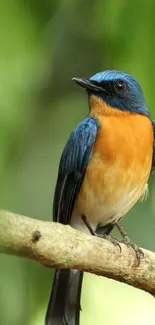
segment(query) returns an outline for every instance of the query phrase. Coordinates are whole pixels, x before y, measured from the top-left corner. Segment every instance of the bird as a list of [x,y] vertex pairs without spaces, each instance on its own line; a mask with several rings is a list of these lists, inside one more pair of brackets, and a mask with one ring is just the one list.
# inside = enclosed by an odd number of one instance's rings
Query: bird
[[[70,226],[89,235],[95,235],[107,238],[117,245],[119,242],[113,237],[109,235],[113,228],[117,227],[122,236],[122,241],[134,249],[139,263],[142,256],[142,252],[136,245],[132,243],[120,224],[120,221],[141,197],[147,196],[148,192],[148,180],[155,170],[155,146],[154,142],[155,132],[155,121],[151,119],[149,111],[146,105],[142,89],[136,79],[123,71],[108,70],[100,72],[89,78],[73,78],[72,80],[87,91],[88,98],[89,110],[88,114],[77,126],[70,135],[62,153],[59,166],[53,204],[53,220],[62,224]],[[70,269],[56,269],[52,289],[45,320],[45,325],[80,325],[80,298],[82,286],[83,273],[79,271]]]

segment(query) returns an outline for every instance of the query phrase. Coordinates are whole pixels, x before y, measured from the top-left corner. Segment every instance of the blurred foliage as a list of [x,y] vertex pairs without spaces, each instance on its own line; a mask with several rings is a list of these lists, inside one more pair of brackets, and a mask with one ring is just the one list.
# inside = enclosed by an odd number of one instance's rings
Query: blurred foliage
[[[73,76],[88,76],[105,69],[111,69],[124,70],[136,77],[144,89],[146,100],[153,117],[155,117],[154,106],[154,66],[155,46],[154,37],[155,27],[154,14],[155,4],[153,0],[147,1],[99,0],[46,0],[41,2],[36,0],[22,1],[0,0],[0,118],[0,146],[1,150],[0,161],[0,207],[9,210],[50,221],[52,212],[52,199],[56,178],[59,159],[63,147],[70,132],[78,122],[87,112],[87,101],[86,94],[70,81]],[[40,325],[44,323],[44,316],[49,297],[52,280],[52,271],[33,262],[9,256],[0,255],[0,325]],[[114,281],[90,275],[85,275],[82,299],[81,325],[106,324],[155,324],[155,301],[149,294]],[[130,236],[138,245],[155,250],[154,231],[155,226],[154,177],[150,181],[150,196],[146,203],[136,205],[123,221],[125,228]]]

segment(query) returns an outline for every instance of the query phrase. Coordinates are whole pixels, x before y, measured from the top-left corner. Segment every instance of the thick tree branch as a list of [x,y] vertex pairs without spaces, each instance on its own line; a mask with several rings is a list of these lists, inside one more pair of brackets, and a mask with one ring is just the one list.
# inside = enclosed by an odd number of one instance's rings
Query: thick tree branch
[[65,226],[52,222],[45,222],[4,211],[0,211],[0,252],[13,254],[35,260],[44,265],[49,267],[72,268],[100,275],[130,284],[135,287],[140,288],[155,295],[155,253],[145,250],[144,251],[144,257],[138,268],[135,256],[135,252],[131,248],[127,248],[124,244],[121,244],[122,252],[109,241],[91,236],[86,235],[73,229],[69,226]]

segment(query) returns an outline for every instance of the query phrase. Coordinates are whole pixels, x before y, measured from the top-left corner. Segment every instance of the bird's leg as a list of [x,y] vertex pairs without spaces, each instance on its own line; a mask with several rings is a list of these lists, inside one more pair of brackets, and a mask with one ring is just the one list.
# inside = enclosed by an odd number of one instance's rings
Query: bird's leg
[[108,240],[116,246],[118,246],[121,252],[121,247],[117,238],[104,234],[98,234],[98,233],[94,231],[89,222],[86,216],[85,215],[81,215],[83,216],[81,217],[83,221],[87,227],[91,234],[91,235],[106,239]]
[[123,243],[128,247],[132,247],[136,254],[136,256],[138,263],[138,267],[140,263],[142,258],[144,257],[144,253],[143,252],[138,246],[133,243],[132,242],[127,235],[127,234],[124,230],[122,226],[120,225],[118,221],[114,223],[116,224],[115,225],[120,233],[122,237],[121,243]]
[[91,235],[96,236],[96,233],[95,232],[88,221],[87,217],[85,215],[81,215],[83,216],[81,217],[83,221],[87,227],[91,234]]

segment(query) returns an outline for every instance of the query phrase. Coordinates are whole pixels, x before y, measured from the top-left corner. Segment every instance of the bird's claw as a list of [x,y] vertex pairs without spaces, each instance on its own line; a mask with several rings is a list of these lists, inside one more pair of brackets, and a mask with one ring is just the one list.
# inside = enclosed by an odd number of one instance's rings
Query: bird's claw
[[98,237],[103,238],[109,241],[114,245],[119,247],[121,253],[121,246],[119,241],[116,237],[112,236],[111,236],[104,234],[102,235],[101,233],[100,235],[96,233],[95,235]]
[[131,247],[135,252],[138,264],[139,267],[141,260],[142,259],[144,258],[144,254],[142,250],[143,249],[141,249],[135,244],[126,236],[121,240],[121,243],[124,243],[127,247]]

